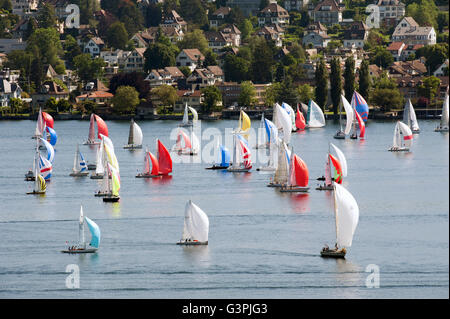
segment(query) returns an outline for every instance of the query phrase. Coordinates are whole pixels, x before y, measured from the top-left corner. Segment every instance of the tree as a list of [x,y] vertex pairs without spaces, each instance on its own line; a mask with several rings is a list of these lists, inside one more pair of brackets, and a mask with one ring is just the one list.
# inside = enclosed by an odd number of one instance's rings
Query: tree
[[275,103],[280,101],[281,84],[280,82],[277,82],[273,83],[268,87],[266,89],[264,93],[265,105],[267,105],[271,106]]
[[201,91],[203,95],[203,102],[201,105],[201,112],[207,114],[209,114],[215,111],[221,111],[221,107],[218,103],[222,101],[222,95],[220,91],[217,87],[218,86],[208,86],[206,87],[201,89]]
[[66,60],[69,64],[73,64],[73,58],[78,55],[79,55],[83,52],[82,51],[76,40],[73,36],[69,35],[67,35],[67,36],[64,43],[64,48],[65,54],[64,56]]
[[192,73],[189,67],[187,66],[181,66],[183,67],[179,67],[179,69],[183,74],[186,78],[189,77],[190,74]]
[[385,112],[389,111],[392,109],[400,109],[404,104],[404,99],[397,86],[395,80],[389,78],[385,71],[380,77],[375,80],[373,84],[373,88],[370,94],[370,103],[381,107],[381,110]]
[[245,59],[240,57],[233,54],[227,54],[225,58],[224,70],[226,81],[230,81],[239,82],[251,79],[249,71],[250,70],[251,62]]
[[103,73],[103,68],[106,64],[103,59],[97,57],[92,60],[90,54],[86,53],[87,54],[81,54],[75,57],[73,61],[74,61],[75,70],[77,74],[83,82],[86,82],[95,79],[100,78]]
[[427,98],[430,102],[434,99],[438,92],[439,84],[440,86],[440,81],[437,77],[433,76],[430,76],[423,79],[423,83],[422,84],[418,86],[418,95]]
[[118,21],[114,23],[109,27],[109,28],[106,35],[106,41],[110,47],[117,49],[122,49],[122,50],[126,48],[128,40],[128,34],[126,29],[124,23]]
[[371,54],[371,56],[370,60],[371,64],[375,64],[380,67],[385,68],[389,67],[394,61],[394,59],[392,55],[389,51],[387,51],[386,47],[382,46],[376,46]]
[[37,29],[32,33],[27,42],[27,51],[32,53],[36,56],[40,56],[42,64],[50,64],[54,67],[58,64],[59,60],[58,56],[62,53],[62,48],[60,39],[59,34],[57,30],[51,27],[47,28],[41,28]]
[[149,85],[148,81],[145,81],[145,74],[138,72],[132,72],[126,73],[122,72],[115,75],[110,79],[109,85],[110,93],[115,94],[117,89],[122,86],[129,86],[133,87],[137,90],[139,94],[139,98],[147,98],[149,91]]
[[241,83],[240,87],[241,91],[238,100],[239,105],[249,107],[254,105],[257,103],[256,94],[256,90],[252,83],[249,81],[245,81]]
[[249,36],[251,36],[252,33],[253,35],[254,30],[253,25],[249,19],[246,19],[242,21],[241,25],[239,25],[239,28],[241,32],[241,37],[242,41],[247,41]]
[[369,63],[367,60],[363,60],[360,67],[359,72],[359,93],[364,97],[366,101],[369,100],[370,79],[369,70]]
[[31,65],[30,80],[34,82],[36,88],[39,88],[42,83],[44,79],[44,68],[40,58],[36,57],[33,61]]
[[150,3],[146,6],[144,15],[145,25],[147,27],[154,27],[159,25],[162,19],[162,7],[153,3]]
[[213,66],[218,64],[216,58],[217,60],[217,56],[212,50],[208,50],[205,56],[205,61],[204,59],[203,65],[204,67]]
[[338,110],[341,98],[342,90],[342,77],[341,73],[340,60],[336,57],[334,57],[331,62],[330,82],[331,84],[331,96],[333,107],[333,112],[336,118],[338,114]]
[[205,37],[203,31],[199,29],[195,29],[194,31],[186,33],[181,41],[178,42],[178,46],[180,50],[185,49],[192,49],[196,48],[198,49],[205,55],[209,49],[208,42]]
[[327,71],[324,60],[322,59],[321,58],[317,65],[315,75],[315,85],[316,83],[315,92],[315,100],[319,106],[323,109],[324,109],[327,101],[328,90],[328,86]]
[[38,23],[40,28],[53,28],[56,24],[57,19],[54,6],[50,4],[46,3],[45,3],[41,9],[39,11],[38,18],[37,16]]
[[198,25],[202,26],[203,25],[208,24],[208,20],[205,8],[200,0],[180,0],[180,8],[179,12],[182,17],[186,20]]
[[255,83],[267,83],[272,81],[272,73],[274,64],[273,53],[272,49],[264,38],[258,37],[256,38],[252,38],[251,49],[253,58],[251,62],[250,70],[252,81]]
[[297,91],[298,96],[300,101],[307,103],[311,100],[314,99],[314,88],[308,84],[305,84],[298,86]]
[[134,114],[136,107],[140,102],[138,93],[134,87],[128,86],[120,86],[116,91],[112,101],[114,107],[114,111],[120,114],[126,113],[130,113]]
[[177,91],[173,86],[167,85],[163,85],[156,88],[152,89],[151,93],[156,95],[161,102],[163,106],[169,106],[173,107],[175,103],[178,99]]
[[426,59],[425,65],[426,65],[429,72],[434,72],[437,68],[439,66],[448,58],[449,47],[448,43],[440,43],[438,44],[425,46],[416,50],[416,57],[425,57]]
[[159,43],[155,43],[150,45],[144,53],[145,62],[144,67],[145,73],[153,69],[158,69],[163,68],[169,66],[175,66],[176,57],[174,53],[170,48],[163,44]]
[[351,101],[351,99],[355,89],[355,62],[352,56],[351,56],[346,59],[345,64],[344,75],[343,73],[344,81],[344,90],[347,101]]
[[0,3],[0,9],[1,9],[11,12],[12,10],[12,5],[11,0],[1,0]]

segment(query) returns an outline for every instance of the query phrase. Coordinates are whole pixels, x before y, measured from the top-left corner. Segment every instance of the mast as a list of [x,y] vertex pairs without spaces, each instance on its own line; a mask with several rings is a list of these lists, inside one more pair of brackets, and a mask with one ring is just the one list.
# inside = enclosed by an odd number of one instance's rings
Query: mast
[[338,210],[336,196],[336,187],[337,186],[333,185],[333,191],[334,203],[335,221],[336,240],[336,244],[337,244],[338,238]]
[[130,145],[134,144],[134,121],[132,118],[131,120],[129,133],[128,144]]
[[85,241],[84,224],[84,216],[82,206],[81,206],[80,210],[79,227],[79,246],[83,248],[84,250],[85,246]]

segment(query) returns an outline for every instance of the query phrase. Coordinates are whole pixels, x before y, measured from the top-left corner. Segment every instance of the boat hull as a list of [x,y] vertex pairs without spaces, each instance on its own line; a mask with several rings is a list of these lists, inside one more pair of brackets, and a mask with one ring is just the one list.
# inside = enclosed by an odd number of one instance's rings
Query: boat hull
[[101,143],[96,141],[91,142],[93,141],[87,141],[82,144],[84,145],[97,145]]
[[212,170],[219,170],[228,169],[229,166],[219,166],[213,165],[215,166],[205,168],[205,169]]
[[388,149],[388,151],[393,152],[409,152],[409,148],[398,148],[390,147],[392,148]]
[[340,131],[336,133],[333,137],[336,139],[345,139],[345,133],[341,131]]
[[[91,174],[90,179],[103,179],[103,174],[99,175],[95,174]],[[111,180],[111,177],[110,178]]]
[[120,198],[119,196],[113,196],[107,195],[103,197],[103,201],[106,202],[117,202],[121,199]]
[[357,139],[358,138],[356,134],[352,134],[350,137],[350,139]]
[[90,174],[87,172],[80,172],[76,173],[70,173],[69,176],[76,177],[82,177],[87,176]]
[[93,195],[96,197],[103,197],[108,195],[108,193],[106,193],[98,192]]
[[140,173],[135,176],[137,178],[154,178],[163,176],[161,175],[153,175]]
[[245,172],[249,172],[250,170],[251,169],[243,168],[227,168],[227,171],[235,173]]
[[131,149],[129,150],[138,149],[142,149],[142,145],[126,145],[122,147],[125,149]]
[[178,242],[176,243],[177,245],[192,246],[204,245],[208,245],[208,241],[204,242],[192,241],[188,242],[182,241],[183,242]]
[[272,183],[267,184],[267,187],[272,187],[276,188],[284,186],[281,184],[279,184],[271,182]]
[[87,165],[88,169],[89,170],[96,170],[96,164],[89,164]]
[[344,251],[332,251],[334,250],[324,251],[322,250],[320,254],[321,254],[321,257],[332,258],[345,258],[346,252]]
[[262,171],[273,172],[277,169],[273,167],[261,167],[256,169],[258,171]]
[[63,250],[60,252],[65,253],[74,254],[91,253],[96,253],[97,251],[97,249],[91,248],[89,249],[84,249],[68,250]]
[[46,193],[44,192],[34,191],[32,192],[28,192],[25,194],[36,195],[42,195]]
[[449,132],[449,128],[447,127],[438,127],[433,131],[438,132]]
[[320,186],[315,189],[317,190],[332,190],[334,189],[332,185],[320,185]]
[[295,192],[307,192],[309,191],[309,187],[290,186],[285,186],[280,188],[280,192],[290,192],[288,193]]

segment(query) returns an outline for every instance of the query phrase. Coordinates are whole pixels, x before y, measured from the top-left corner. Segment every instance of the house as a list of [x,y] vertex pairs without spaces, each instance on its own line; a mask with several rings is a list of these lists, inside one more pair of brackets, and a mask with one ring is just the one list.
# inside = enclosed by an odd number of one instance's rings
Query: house
[[307,48],[326,48],[328,43],[331,39],[327,34],[327,29],[321,22],[316,22],[309,25],[304,33],[302,41],[303,46]]
[[245,17],[249,17],[251,15],[256,16],[259,10],[260,2],[260,0],[227,0],[226,2],[226,6],[233,8],[239,8]]
[[[236,82],[221,82],[216,85],[221,92],[222,96],[222,100],[224,107],[228,107],[232,105],[237,105],[241,91],[241,85]],[[257,102],[256,106],[265,106],[265,90],[272,84],[253,84],[255,90]]]
[[65,20],[67,17],[71,12],[70,9],[67,13],[66,10],[67,6],[72,3],[68,0],[45,0],[43,1],[45,4],[49,4],[53,6],[55,10],[55,14],[58,19],[61,20]]
[[397,61],[392,64],[388,69],[389,75],[392,77],[416,76],[422,76],[427,74],[427,69],[424,63],[419,59],[411,61]]
[[215,84],[216,80],[216,79],[213,73],[206,68],[197,68],[187,77],[186,81],[186,85],[189,89],[189,87],[193,90],[199,90],[208,86],[211,86]]
[[140,48],[147,48],[149,45],[150,44],[155,42],[155,37],[152,35],[146,30],[142,31],[140,31],[133,35],[133,37],[131,37],[131,41],[133,41],[135,47]]
[[309,2],[309,0],[285,0],[283,4],[283,6],[288,12],[293,11],[301,11]]
[[177,90],[178,99],[175,104],[174,109],[175,112],[182,112],[184,109],[186,104],[193,108],[197,110],[199,110],[203,101],[203,95],[200,90]]
[[257,30],[255,34],[258,36],[264,37],[266,40],[270,40],[274,41],[276,47],[282,47],[282,41],[284,34],[284,29],[283,29],[278,25],[273,25],[271,26],[263,26],[261,29]]
[[169,27],[173,27],[177,29],[178,30],[183,30],[185,33],[187,30],[187,24],[181,16],[174,10],[171,11],[171,12],[163,16],[160,25],[163,28]]
[[176,67],[166,67],[163,69],[152,69],[149,73],[145,79],[145,81],[148,81],[150,88],[158,87],[162,85],[171,85],[176,87],[178,81],[185,78],[184,74]]
[[[399,90],[401,95],[412,100],[421,97],[418,93],[418,87],[423,84],[423,80],[425,76],[407,76],[403,77],[399,77],[395,78]],[[443,77],[438,77],[440,84],[438,90],[437,98],[442,99],[444,98],[447,87],[449,84],[449,79],[448,75]]]
[[241,32],[234,23],[229,25],[226,25],[226,26],[222,28],[221,32],[224,37],[230,39],[231,43],[232,46],[239,47],[241,44]]
[[40,88],[36,93],[32,94],[32,107],[34,110],[37,106],[45,104],[50,98],[54,98],[57,101],[69,98],[69,92],[65,89],[52,80],[48,80],[43,83]]
[[342,14],[346,5],[336,3],[336,0],[325,0],[321,2],[314,6],[311,2],[310,10],[308,11],[310,16],[314,22],[319,22],[326,25],[331,25],[338,24],[342,22]]
[[151,27],[144,31],[149,35],[149,40],[150,38],[154,39],[150,42],[153,43],[156,39],[160,30],[161,30],[162,34],[166,37],[170,39],[171,43],[175,44],[180,41],[183,40],[184,36],[184,31],[182,28],[178,28],[173,26],[167,26],[163,28],[155,27]]
[[22,17],[26,15],[30,15],[36,12],[38,8],[39,2],[39,0],[11,0],[12,12],[14,14],[20,16],[18,17]]
[[110,105],[114,96],[112,93],[104,91],[92,91],[85,94],[80,95],[76,97],[76,101],[77,103],[81,103],[87,101],[91,101],[99,105]]
[[364,22],[353,22],[349,27],[349,28],[344,31],[344,38],[343,43],[344,47],[351,48],[363,48],[364,44],[368,37],[369,31],[369,29]]
[[12,38],[18,39],[19,38],[23,38],[26,34],[28,30],[30,18],[21,18],[11,30],[10,33],[11,31]]
[[128,54],[125,59],[123,69],[124,72],[143,72],[145,60],[144,55],[146,48],[136,48]]
[[396,27],[392,35],[392,41],[396,42],[401,41],[407,44],[421,44],[425,45],[436,44],[436,33],[433,27],[431,26],[420,27],[415,20],[411,17],[404,17]]
[[205,58],[203,54],[197,49],[184,49],[177,55],[176,60],[176,65],[177,67],[186,66],[191,70],[191,72],[204,62]]
[[381,76],[383,72],[383,70],[375,64],[370,64],[369,67],[369,76],[377,78]]
[[433,75],[437,77],[441,76],[441,77],[450,75],[449,74],[449,59],[445,59],[447,60],[437,68],[433,73]]
[[410,58],[411,57],[415,57],[415,54],[418,49],[424,46],[423,44],[408,44],[410,45],[405,45],[405,47],[402,52],[401,60],[404,61]]
[[17,50],[25,50],[26,46],[26,41],[22,41],[22,38],[14,39],[1,38],[0,41],[0,53],[3,53],[8,54],[12,51]]
[[210,31],[205,31],[204,33],[205,37],[208,42],[208,46],[213,52],[218,53],[223,47],[228,46],[232,46],[233,44],[231,37],[225,36],[222,32]]
[[231,10],[231,8],[229,7],[220,7],[212,13],[209,20],[210,24],[210,27],[218,27],[225,23],[225,21],[226,17],[230,14]]
[[102,49],[105,45],[105,44],[101,38],[99,37],[91,37],[84,46],[83,52],[85,53],[89,53],[93,58],[99,56]]
[[19,84],[15,82],[5,78],[1,78],[0,81],[0,107],[8,107],[10,104],[10,99],[13,98],[20,98],[21,96],[22,90],[19,85]]
[[100,57],[110,66],[115,66],[124,65],[125,63],[126,57],[132,52],[130,51],[125,51],[118,49],[115,50],[103,51],[100,52]]
[[398,0],[378,0],[376,4],[379,10],[379,15],[381,24],[387,26],[393,26],[398,23],[398,22],[405,14],[405,4]]
[[389,51],[392,55],[394,57],[394,61],[400,61],[402,56],[403,50],[407,47],[404,43],[400,41],[401,42],[393,42],[387,47],[387,51]]
[[259,11],[257,16],[258,18],[258,23],[260,27],[267,25],[277,24],[283,27],[289,24],[289,13],[282,7],[275,2],[272,2],[267,6],[260,11]]

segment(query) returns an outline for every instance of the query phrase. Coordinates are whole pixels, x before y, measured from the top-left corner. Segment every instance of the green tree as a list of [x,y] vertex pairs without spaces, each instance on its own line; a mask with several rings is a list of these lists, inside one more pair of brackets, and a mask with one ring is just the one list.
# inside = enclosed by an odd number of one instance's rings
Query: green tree
[[40,28],[53,28],[56,24],[57,19],[54,6],[50,4],[46,3],[45,3],[41,9],[39,11],[38,18],[37,16],[38,23]]
[[249,19],[244,19],[239,27],[239,29],[241,32],[241,37],[242,41],[247,41],[248,39],[254,31],[253,25]]
[[215,111],[219,111],[221,110],[221,106],[219,105],[222,100],[222,96],[220,90],[215,86],[208,86],[206,87],[201,89],[201,91],[203,95],[203,101],[201,105],[201,112],[207,114],[209,114]]
[[386,47],[382,46],[379,46],[375,47],[371,54],[370,61],[373,64],[375,64],[380,67],[385,68],[389,67],[394,61],[394,59],[392,55],[389,51],[387,51]]
[[54,68],[59,62],[59,55],[63,53],[60,39],[58,31],[55,29],[50,27],[48,28],[42,28],[36,29],[34,33],[30,36],[27,42],[27,51],[30,52],[36,56],[40,56],[43,64],[51,64]]
[[33,61],[31,65],[30,80],[34,82],[35,83],[35,87],[38,88],[40,87],[44,79],[44,68],[41,59],[37,56]]
[[240,87],[241,91],[238,100],[239,105],[249,107],[254,106],[257,102],[256,94],[256,90],[252,83],[249,81],[245,81],[241,83]]
[[351,56],[346,59],[345,64],[344,75],[343,73],[344,81],[344,90],[347,101],[351,101],[351,99],[355,89],[355,62],[352,56]]
[[385,71],[380,77],[375,80],[373,84],[373,88],[370,94],[370,103],[380,107],[381,111],[387,112],[393,109],[399,109],[403,107],[404,103],[404,99],[397,86],[395,80],[389,78]]
[[205,37],[203,31],[199,29],[196,29],[191,32],[186,33],[181,41],[178,42],[178,46],[180,50],[185,49],[191,49],[196,48],[200,50],[204,55],[208,52],[209,49],[208,42]]
[[327,71],[324,60],[322,59],[321,58],[317,65],[315,75],[315,100],[319,106],[323,109],[325,108],[327,100],[328,90],[328,80]]
[[366,101],[369,100],[370,81],[369,68],[369,63],[367,60],[363,60],[359,69],[359,93],[364,97]]
[[208,24],[208,20],[205,8],[200,0],[180,0],[180,9],[179,13],[184,19],[195,24],[202,26]]
[[178,99],[177,91],[173,86],[167,85],[162,85],[162,86],[152,89],[151,93],[156,95],[163,106],[168,106],[173,107],[175,103]]
[[85,83],[88,81],[99,78],[103,75],[103,68],[106,64],[103,59],[97,57],[92,60],[89,53],[79,55],[74,58],[74,62],[75,70],[79,78]]
[[425,65],[427,66],[427,70],[431,73],[435,71],[448,57],[449,47],[448,43],[440,43],[438,44],[425,46],[416,50],[416,57],[425,57],[426,59]]
[[116,49],[122,49],[122,50],[126,48],[128,40],[128,34],[126,29],[124,23],[117,21],[111,25],[107,32],[106,39],[106,43],[107,41],[108,45]]
[[208,50],[205,56],[205,61],[204,59],[203,65],[204,67],[217,65],[217,56],[212,50]]
[[251,62],[250,61],[240,57],[233,54],[227,54],[225,58],[224,66],[224,70],[226,81],[230,81],[239,82],[251,79],[249,71],[250,70]]
[[310,99],[311,100],[314,99],[315,95],[314,92],[314,88],[308,84],[304,84],[299,86],[298,85],[297,92],[300,102],[301,101],[305,103],[308,103]]
[[440,83],[440,79],[434,76],[430,76],[423,79],[423,83],[422,84],[418,86],[418,95],[426,98],[430,101],[431,101],[436,97]]
[[134,87],[128,86],[122,86],[117,89],[112,101],[115,113],[122,114],[128,113],[134,114],[136,107],[140,102],[138,93]]
[[264,38],[258,37],[256,38],[252,38],[253,42],[251,45],[252,54],[253,58],[251,64],[250,70],[252,81],[255,83],[267,83],[272,81],[272,73],[274,65],[274,61],[273,56],[274,54],[272,49]]
[[337,119],[339,105],[340,103],[342,91],[342,76],[341,71],[340,62],[339,58],[335,57],[334,57],[331,62],[330,82],[331,84],[331,96],[333,107],[333,112],[335,116]]
[[179,67],[179,69],[183,74],[186,78],[189,77],[190,74],[192,73],[189,67],[185,66],[181,66],[183,67]]
[[159,43],[151,44],[144,53],[145,62],[144,66],[144,70],[147,72],[153,69],[158,69],[163,68],[169,66],[174,66],[175,64],[176,57],[173,51],[167,46],[163,44]]

